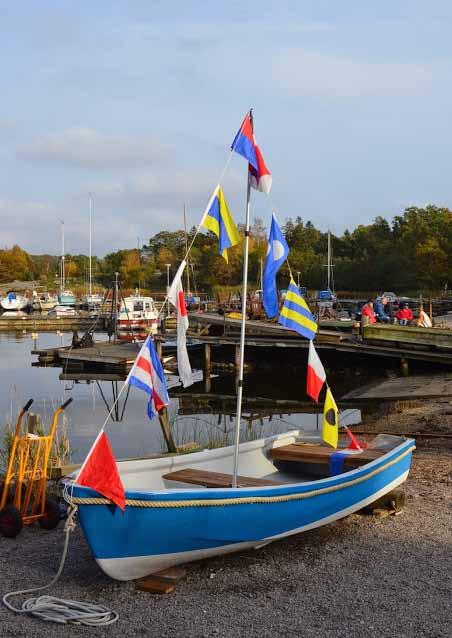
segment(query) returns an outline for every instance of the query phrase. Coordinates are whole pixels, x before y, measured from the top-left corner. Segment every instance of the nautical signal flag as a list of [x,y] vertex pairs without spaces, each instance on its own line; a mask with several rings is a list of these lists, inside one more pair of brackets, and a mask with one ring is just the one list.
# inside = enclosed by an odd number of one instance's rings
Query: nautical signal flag
[[169,400],[166,381],[161,363],[150,335],[149,335],[145,341],[133,365],[125,382],[147,393],[149,397],[148,402],[147,410],[149,418],[152,419],[155,415],[155,411],[159,411],[169,404]]
[[322,363],[317,353],[312,341],[310,341],[307,374],[307,385],[306,392],[314,401],[318,402],[318,397],[326,379],[326,374]]
[[228,256],[227,249],[239,243],[242,238],[232,217],[225,199],[223,191],[219,184],[214,191],[201,221],[201,226],[213,232],[219,239],[219,252],[228,264]]
[[290,283],[280,315],[279,319],[279,323],[297,332],[304,337],[310,340],[314,339],[318,326],[305,300],[301,294],[293,279],[291,279]]
[[189,323],[182,284],[182,275],[186,266],[186,261],[183,260],[174,278],[168,293],[168,301],[175,307],[177,315],[177,360],[179,376],[183,386],[185,388],[193,384],[193,376],[186,345],[186,333],[189,327]]
[[125,491],[119,474],[114,456],[105,431],[101,430],[85,460],[75,481],[79,485],[87,487],[101,494],[106,498],[113,502],[124,511],[125,507]]
[[272,176],[266,165],[261,152],[257,144],[254,136],[252,111],[250,110],[245,117],[238,132],[237,133],[231,146],[231,149],[241,155],[248,160],[249,166],[249,177],[251,186],[256,190],[269,194],[272,184]]
[[324,410],[322,426],[322,439],[336,449],[338,445],[338,409],[329,387],[327,389],[324,406]]
[[289,253],[289,248],[275,217],[273,213],[272,221],[269,233],[267,254],[264,269],[263,280],[262,284],[263,288],[262,298],[265,311],[269,319],[277,316],[279,308],[277,288],[276,285],[276,275],[281,266],[286,259]]

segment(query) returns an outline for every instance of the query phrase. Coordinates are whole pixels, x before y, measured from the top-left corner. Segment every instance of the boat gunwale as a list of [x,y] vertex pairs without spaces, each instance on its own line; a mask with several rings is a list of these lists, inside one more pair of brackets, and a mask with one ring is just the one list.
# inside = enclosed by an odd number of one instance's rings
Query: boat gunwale
[[[158,490],[149,490],[143,491],[125,490],[126,501],[132,501],[126,505],[137,507],[153,507],[145,504],[159,503],[163,504],[168,503],[167,507],[181,507],[183,502],[186,506],[199,506],[202,502],[207,506],[221,505],[221,501],[230,501],[230,504],[249,504],[252,498],[257,503],[265,504],[266,499],[303,496],[312,491],[322,490],[322,494],[341,488],[353,487],[356,479],[366,480],[366,476],[389,462],[396,464],[398,457],[406,456],[416,448],[414,439],[406,438],[401,443],[378,458],[362,466],[335,476],[305,482],[285,483],[280,485],[259,487],[217,488],[165,488]],[[78,485],[71,479],[63,479],[68,501],[78,505],[111,505],[110,501],[92,489]]]

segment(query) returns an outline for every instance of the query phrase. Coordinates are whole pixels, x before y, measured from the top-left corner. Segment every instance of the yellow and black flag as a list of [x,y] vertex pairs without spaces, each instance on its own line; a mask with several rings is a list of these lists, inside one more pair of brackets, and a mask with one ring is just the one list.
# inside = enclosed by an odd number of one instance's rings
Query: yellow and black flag
[[324,441],[336,449],[338,445],[338,409],[329,387],[327,389],[324,406],[324,410],[322,428],[322,437]]

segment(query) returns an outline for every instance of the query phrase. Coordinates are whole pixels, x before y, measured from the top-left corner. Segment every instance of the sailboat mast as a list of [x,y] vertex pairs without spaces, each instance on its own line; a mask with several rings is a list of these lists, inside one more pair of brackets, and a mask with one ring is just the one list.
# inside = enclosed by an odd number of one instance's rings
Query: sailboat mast
[[187,286],[186,290],[187,294],[189,293],[190,289],[189,268],[188,251],[188,240],[186,222],[186,206],[185,201],[183,207],[184,223],[184,227],[185,247],[186,261],[187,265],[186,268]]
[[60,293],[64,292],[65,284],[65,249],[64,224],[64,220],[60,220],[61,222],[62,244],[61,267],[60,289]]
[[245,243],[243,267],[242,307],[241,319],[240,351],[238,384],[237,395],[236,420],[234,450],[234,462],[232,486],[233,488],[237,487],[240,433],[242,405],[243,383],[244,355],[245,340],[246,320],[247,298],[248,263],[249,249],[250,208],[250,194],[251,186],[248,174],[246,209],[245,236]]
[[327,267],[327,289],[331,291],[331,234],[329,229],[328,232],[328,246]]
[[89,295],[92,295],[92,196],[93,195],[89,194]]

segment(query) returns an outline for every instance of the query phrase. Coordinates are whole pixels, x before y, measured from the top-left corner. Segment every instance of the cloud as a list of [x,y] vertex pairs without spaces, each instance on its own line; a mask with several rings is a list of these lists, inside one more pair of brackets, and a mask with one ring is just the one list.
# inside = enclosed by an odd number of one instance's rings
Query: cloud
[[[1,247],[17,244],[29,251],[28,244],[36,252],[47,252],[49,248],[48,237],[51,232],[50,228],[56,224],[58,220],[57,209],[49,203],[35,200],[0,199],[0,216],[2,220]],[[31,233],[25,230],[33,228]]]
[[373,62],[311,52],[296,47],[283,49],[272,61],[271,74],[275,85],[284,90],[292,96],[329,96],[344,97],[377,96],[408,96],[423,95],[432,86],[431,67],[422,64],[408,63]]
[[149,138],[136,139],[131,137],[106,135],[90,128],[71,128],[64,131],[39,138],[27,146],[21,147],[18,152],[20,157],[30,160],[84,167],[118,167],[131,166],[146,163],[151,163],[164,157],[166,151],[162,144],[155,139]]

